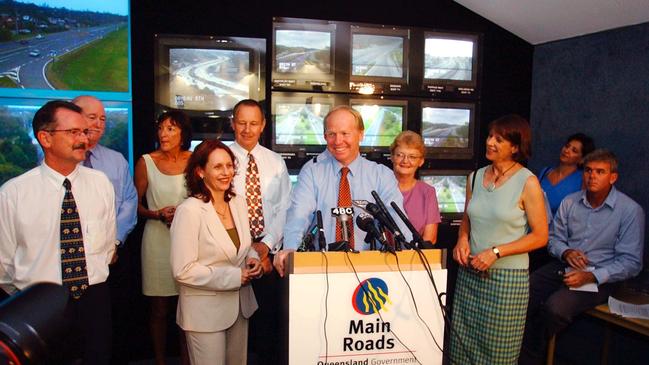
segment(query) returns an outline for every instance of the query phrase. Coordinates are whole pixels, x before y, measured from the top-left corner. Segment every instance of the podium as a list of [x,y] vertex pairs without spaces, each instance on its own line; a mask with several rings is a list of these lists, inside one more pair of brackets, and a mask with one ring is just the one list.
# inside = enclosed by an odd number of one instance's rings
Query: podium
[[[409,250],[394,254],[371,251],[358,253],[338,252],[295,252],[289,256],[286,300],[287,306],[288,354],[287,363],[291,365],[321,365],[342,364],[349,365],[372,364],[442,364],[444,340],[444,323],[437,295],[417,252]],[[438,293],[446,292],[446,270],[441,266],[445,259],[445,251],[433,249],[421,251],[430,265]]]

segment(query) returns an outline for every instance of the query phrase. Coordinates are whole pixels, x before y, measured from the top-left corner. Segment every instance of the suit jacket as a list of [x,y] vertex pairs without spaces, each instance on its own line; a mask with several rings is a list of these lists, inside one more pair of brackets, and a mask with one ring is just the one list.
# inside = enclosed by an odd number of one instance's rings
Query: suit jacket
[[241,269],[245,267],[245,262],[248,257],[258,258],[256,251],[251,248],[251,240],[245,199],[235,195],[230,201],[229,205],[240,242],[240,247],[238,252],[216,213],[211,202],[206,203],[199,199],[190,197],[177,207],[171,228],[171,265],[174,278],[179,284],[179,299],[177,311],[177,323],[183,330],[199,332],[213,332],[225,330],[235,322],[240,309],[243,316],[248,319],[258,307],[251,285],[241,286]]

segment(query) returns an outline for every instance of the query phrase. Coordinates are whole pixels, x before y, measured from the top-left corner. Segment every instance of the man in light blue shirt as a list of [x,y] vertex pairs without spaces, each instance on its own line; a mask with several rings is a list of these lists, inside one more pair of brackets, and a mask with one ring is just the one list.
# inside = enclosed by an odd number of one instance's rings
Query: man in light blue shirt
[[136,225],[137,219],[137,195],[130,172],[128,163],[122,154],[99,144],[105,130],[106,113],[103,105],[96,97],[84,95],[75,98],[72,102],[82,108],[82,113],[88,123],[90,133],[86,160],[82,163],[88,167],[99,170],[105,173],[113,185],[115,192],[115,196],[117,220],[117,238],[119,248],[125,242],[128,235]]
[[[284,276],[284,266],[289,252],[297,249],[306,231],[315,221],[315,211],[320,210],[322,214],[324,232],[328,244],[336,241],[336,219],[332,215],[332,209],[338,206],[339,188],[343,167],[350,169],[347,175],[352,200],[364,200],[374,202],[371,192],[376,191],[387,206],[394,201],[403,212],[403,198],[398,188],[398,184],[392,171],[387,167],[368,160],[360,156],[360,143],[364,135],[364,127],[361,115],[349,106],[339,106],[330,111],[325,118],[324,136],[327,143],[327,151],[306,163],[299,174],[298,182],[291,196],[291,205],[287,214],[287,223],[284,229],[284,248],[275,258],[275,266],[279,274]],[[353,235],[356,250],[368,249],[364,241],[366,233],[354,224],[354,230],[348,234]],[[411,234],[390,206],[388,208],[407,240],[411,241]],[[360,208],[355,208],[353,220],[360,212]]]
[[[542,364],[546,342],[550,337],[569,325],[575,316],[606,301],[619,282],[636,276],[642,268],[644,237],[644,212],[641,206],[613,186],[618,177],[616,157],[610,151],[599,149],[585,156],[583,178],[586,189],[569,195],[563,200],[555,216],[549,238],[548,251],[555,259],[533,273],[530,278],[530,301],[522,352],[518,364]],[[574,290],[586,284],[596,284],[597,292]]]

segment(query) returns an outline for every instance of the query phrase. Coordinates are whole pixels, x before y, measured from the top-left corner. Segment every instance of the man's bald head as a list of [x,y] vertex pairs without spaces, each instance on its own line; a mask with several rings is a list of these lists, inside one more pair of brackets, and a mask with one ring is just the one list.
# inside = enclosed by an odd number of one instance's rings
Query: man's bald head
[[101,101],[95,97],[90,95],[82,95],[73,99],[72,102],[77,105],[82,109],[82,114],[88,123],[88,126],[90,133],[88,137],[89,141],[88,146],[89,149],[93,148],[101,139],[105,130],[106,115],[104,107]]

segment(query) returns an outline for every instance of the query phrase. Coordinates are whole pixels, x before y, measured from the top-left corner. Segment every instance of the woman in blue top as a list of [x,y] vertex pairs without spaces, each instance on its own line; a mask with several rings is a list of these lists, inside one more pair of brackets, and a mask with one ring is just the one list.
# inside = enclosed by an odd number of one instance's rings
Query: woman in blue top
[[547,197],[553,217],[564,197],[572,193],[582,189],[582,176],[581,165],[584,157],[595,149],[593,139],[582,133],[577,133],[568,137],[565,144],[561,149],[561,153],[559,159],[559,165],[555,167],[546,167],[541,170],[539,174],[539,178],[541,186]]

